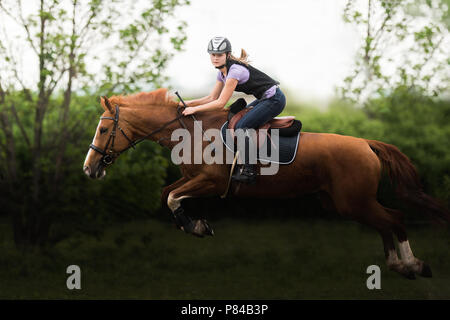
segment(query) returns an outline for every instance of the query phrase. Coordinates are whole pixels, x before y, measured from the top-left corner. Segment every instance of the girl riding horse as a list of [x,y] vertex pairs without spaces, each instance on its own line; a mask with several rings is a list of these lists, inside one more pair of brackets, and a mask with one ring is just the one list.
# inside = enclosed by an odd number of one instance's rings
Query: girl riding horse
[[246,51],[242,50],[240,59],[235,57],[231,54],[232,49],[230,41],[226,38],[222,37],[215,37],[209,41],[207,52],[210,54],[211,63],[219,70],[216,83],[210,94],[202,98],[194,100],[186,101],[187,108],[183,112],[184,116],[211,110],[218,110],[223,109],[231,97],[234,91],[247,93],[258,98],[246,107],[254,107],[241,118],[235,126],[235,130],[239,129],[244,130],[245,136],[244,150],[240,150],[240,154],[245,154],[245,158],[241,159],[244,163],[232,177],[236,181],[253,184],[256,178],[256,165],[251,163],[250,154],[252,140],[249,135],[248,129],[258,128],[281,113],[286,104],[286,99],[282,91],[278,86],[279,82],[252,66],[248,63]]

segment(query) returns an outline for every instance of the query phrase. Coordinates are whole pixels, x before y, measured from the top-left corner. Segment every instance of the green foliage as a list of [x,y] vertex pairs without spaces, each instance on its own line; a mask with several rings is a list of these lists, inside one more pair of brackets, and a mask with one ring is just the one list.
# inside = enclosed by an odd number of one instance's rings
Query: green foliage
[[[58,136],[58,106],[63,98],[60,94],[51,101],[43,130],[47,133],[46,145],[50,146],[40,161],[43,176],[40,215],[51,218],[54,227],[49,236],[50,243],[57,243],[77,230],[95,235],[107,224],[155,215],[160,206],[160,193],[165,180],[169,159],[163,152],[162,148],[155,143],[143,142],[135,149],[123,154],[109,170],[107,175],[102,181],[90,180],[82,170],[82,165],[102,110],[95,102],[98,98],[89,96],[73,96],[73,106],[70,112],[70,130],[69,143],[64,157],[63,178],[55,191],[53,179],[55,172],[54,157],[58,150],[51,147],[56,142],[52,137]],[[16,214],[27,211],[30,204],[26,197],[32,192],[30,188],[33,174],[32,169],[33,158],[25,141],[18,138],[16,145],[18,168],[18,182],[14,191],[22,200],[2,198],[3,214]],[[31,135],[34,115],[29,112],[30,103],[25,100],[22,93],[17,93],[9,97],[10,101],[16,103],[17,112],[25,128],[26,133]],[[1,172],[7,172],[6,163],[1,162]],[[14,130],[15,135],[21,136],[20,129],[15,125]],[[2,184],[4,195],[10,194]]]
[[426,189],[438,196],[450,200],[450,193],[445,192],[445,177],[450,177],[450,101],[446,99],[435,99],[424,96],[419,92],[415,92],[405,87],[399,87],[388,97],[369,100],[366,105],[365,110],[370,118],[375,118],[382,122],[385,129],[384,141],[396,145],[416,164],[423,179]]
[[102,195],[104,201],[108,203],[111,210],[117,212],[117,214],[128,218],[133,217],[139,217],[152,215],[160,206],[161,187],[165,184],[166,170],[170,160],[163,156],[163,152],[162,147],[154,143],[141,143],[136,149],[129,151],[121,156],[109,172],[110,177],[106,178],[107,187]]
[[414,90],[422,90],[423,94],[437,96],[450,89],[450,65],[447,60],[449,31],[445,16],[448,16],[448,1],[440,0],[431,1],[413,0],[386,1],[382,0],[366,0],[363,6],[359,6],[352,0],[348,0],[344,11],[343,18],[345,22],[353,24],[361,36],[361,43],[355,59],[354,69],[349,76],[345,78],[339,92],[343,97],[362,104],[369,98],[388,95],[398,86],[414,87]]
[[60,84],[69,71],[76,88],[91,93],[95,89],[102,95],[109,95],[113,93],[132,92],[158,87],[167,80],[162,72],[173,54],[171,50],[180,51],[187,38],[185,33],[186,23],[175,16],[176,7],[190,4],[189,0],[156,0],[148,1],[142,0],[130,2],[121,0],[107,1],[101,0],[82,2],[74,0],[68,2],[54,1],[43,1],[41,7],[34,12],[24,14],[22,6],[11,0],[0,2],[0,20],[9,18],[16,23],[17,39],[11,41],[12,35],[5,31],[0,36],[0,58],[9,63],[0,66],[2,73],[0,80],[4,88],[21,88],[28,82],[19,76],[20,57],[14,54],[22,47],[32,49],[39,60],[39,85],[45,87],[50,95],[56,84]]
[[[159,207],[159,191],[164,180],[167,163],[157,146],[139,146],[140,153],[123,155],[116,170],[118,174],[95,185],[84,176],[81,166],[99,116],[97,96],[102,95],[124,94],[153,89],[165,82],[164,70],[174,51],[180,51],[186,39],[185,31],[186,23],[177,19],[174,12],[178,6],[190,4],[187,0],[126,1],[122,0],[62,1],[53,0],[37,2],[26,13],[22,7],[23,1],[0,1],[0,24],[7,20],[15,24],[13,28],[0,28],[0,140],[0,190],[6,196],[0,200],[4,209],[3,213],[13,216],[16,244],[26,247],[45,244],[49,240],[55,243],[68,234],[68,226],[94,232],[100,224],[117,218],[128,219],[137,215],[147,215]],[[23,57],[16,52],[25,47],[35,56],[37,76],[33,77],[20,68]]]
[[384,130],[383,125],[379,120],[373,119],[369,119],[364,111],[347,102],[339,100],[334,100],[326,110],[322,111],[312,106],[298,105],[288,105],[283,114],[290,115],[294,115],[302,121],[303,126],[302,130],[309,132],[317,132],[332,133],[355,136],[370,139],[377,139],[383,137]]
[[355,67],[351,74],[344,79],[344,84],[339,90],[342,98],[362,106],[369,122],[377,121],[380,125],[379,140],[394,144],[411,159],[418,168],[426,190],[441,199],[446,199],[450,204],[450,195],[448,185],[450,162],[450,102],[448,98],[450,87],[450,66],[448,55],[449,26],[448,22],[449,0],[422,1],[418,0],[385,1],[381,0],[369,0],[359,7],[354,1],[349,0],[344,11],[344,21],[353,24],[360,32],[362,41],[355,62]]

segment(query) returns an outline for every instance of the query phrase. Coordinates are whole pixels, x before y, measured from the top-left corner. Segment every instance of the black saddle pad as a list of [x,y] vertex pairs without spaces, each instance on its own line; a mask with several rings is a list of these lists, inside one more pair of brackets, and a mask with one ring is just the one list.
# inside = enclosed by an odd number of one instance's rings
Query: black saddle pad
[[[280,164],[289,164],[294,161],[297,151],[299,145],[300,133],[299,131],[296,135],[288,136],[279,136],[279,144],[278,148],[274,148],[269,138],[267,136],[264,143],[258,150],[257,159],[267,162],[272,162]],[[234,153],[234,148],[231,133],[228,129],[228,120],[221,126],[221,134],[222,142],[226,145],[227,149]],[[278,152],[278,161],[275,161],[273,155],[272,157],[272,152]],[[266,152],[261,151],[265,150]]]

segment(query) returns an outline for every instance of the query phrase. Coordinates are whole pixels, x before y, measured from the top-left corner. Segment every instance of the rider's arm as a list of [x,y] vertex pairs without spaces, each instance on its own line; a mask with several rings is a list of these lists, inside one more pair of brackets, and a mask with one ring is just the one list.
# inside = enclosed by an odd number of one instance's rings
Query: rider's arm
[[219,96],[225,84],[221,81],[216,81],[216,83],[214,87],[209,95],[198,99],[185,101],[185,103],[188,107],[192,107],[205,104],[215,100],[218,99]]
[[223,109],[231,97],[238,83],[238,80],[233,78],[228,78],[223,89],[217,99],[214,100],[205,104],[199,106],[195,108],[195,112],[199,112],[213,110]]

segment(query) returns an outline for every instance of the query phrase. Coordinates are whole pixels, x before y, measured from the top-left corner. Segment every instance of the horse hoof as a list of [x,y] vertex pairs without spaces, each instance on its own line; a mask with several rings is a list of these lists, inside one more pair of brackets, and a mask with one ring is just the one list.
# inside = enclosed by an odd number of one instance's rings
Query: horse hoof
[[193,232],[191,234],[197,237],[202,238],[204,237],[204,235]]
[[413,271],[409,271],[409,272],[403,274],[403,277],[404,275],[407,279],[411,280],[415,280],[416,279],[415,274]]
[[202,220],[196,220],[195,223],[194,227],[191,233],[196,236],[201,238],[205,236],[206,235],[210,236],[214,236],[214,232],[213,230],[205,219],[200,219]]
[[423,277],[426,277],[431,278],[432,276],[432,272],[430,266],[426,264],[424,264],[421,272],[419,275]]
[[214,232],[210,225],[208,223],[204,218],[202,221],[204,225],[205,228],[204,233],[205,235],[214,236]]

